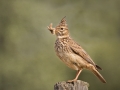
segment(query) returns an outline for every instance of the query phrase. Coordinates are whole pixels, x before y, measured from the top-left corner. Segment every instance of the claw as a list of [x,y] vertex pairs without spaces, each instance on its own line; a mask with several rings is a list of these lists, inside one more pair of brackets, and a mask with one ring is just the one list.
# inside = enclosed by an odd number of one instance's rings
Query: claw
[[77,81],[76,79],[72,79],[74,80],[70,80],[66,81],[69,82],[69,83]]

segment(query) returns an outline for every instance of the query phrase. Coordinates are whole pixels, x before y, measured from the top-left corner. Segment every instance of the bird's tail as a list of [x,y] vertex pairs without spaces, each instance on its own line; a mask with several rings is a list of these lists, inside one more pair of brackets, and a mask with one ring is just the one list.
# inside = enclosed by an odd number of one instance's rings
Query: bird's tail
[[92,72],[104,83],[106,83],[106,81],[103,77],[97,70],[95,67],[92,69]]

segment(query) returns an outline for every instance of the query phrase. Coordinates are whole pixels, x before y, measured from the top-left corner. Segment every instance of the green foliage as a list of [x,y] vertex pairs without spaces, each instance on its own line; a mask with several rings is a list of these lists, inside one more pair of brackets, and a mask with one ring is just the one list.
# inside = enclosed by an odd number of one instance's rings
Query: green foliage
[[102,84],[90,71],[84,70],[80,76],[79,79],[86,81],[90,84],[90,90],[103,90],[107,88],[109,90],[119,90],[119,82],[120,70],[119,66],[120,52],[120,9],[119,0],[107,0],[109,1],[101,0],[94,0],[90,1],[84,0],[76,0],[72,1],[68,0],[49,0],[51,1],[43,0],[9,0],[11,1],[5,0],[0,0],[0,90],[53,90],[53,86],[56,82],[75,78],[75,71],[68,68],[59,60],[55,54],[54,49],[55,36],[52,36],[50,32],[47,30],[47,26],[52,22],[55,27],[64,16],[68,16],[66,18],[71,35],[90,55],[96,63],[104,69],[100,73],[106,78],[107,84]]

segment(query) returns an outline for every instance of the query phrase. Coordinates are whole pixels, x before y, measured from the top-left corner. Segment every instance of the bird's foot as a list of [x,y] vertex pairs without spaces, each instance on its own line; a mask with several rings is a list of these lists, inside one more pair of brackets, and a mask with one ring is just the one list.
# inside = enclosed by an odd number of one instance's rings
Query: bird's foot
[[69,83],[77,81],[76,79],[72,79],[74,80],[70,80],[66,81],[69,82]]

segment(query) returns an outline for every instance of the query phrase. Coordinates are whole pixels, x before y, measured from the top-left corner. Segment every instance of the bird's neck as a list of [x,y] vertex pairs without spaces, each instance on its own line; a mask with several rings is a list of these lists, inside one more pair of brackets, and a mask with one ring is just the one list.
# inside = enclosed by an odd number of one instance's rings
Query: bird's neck
[[71,36],[67,35],[62,35],[64,36],[58,36],[56,37],[60,39],[65,38],[69,38]]

